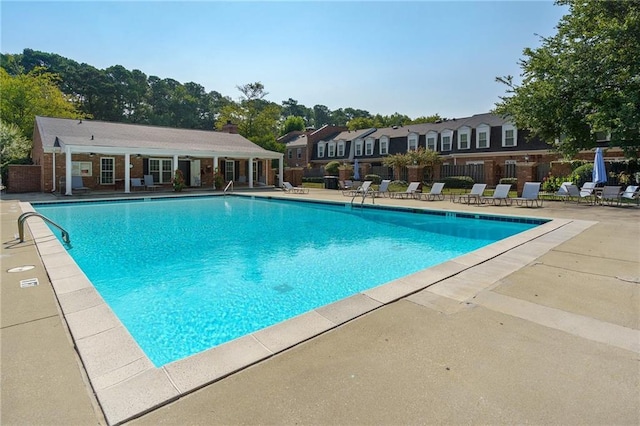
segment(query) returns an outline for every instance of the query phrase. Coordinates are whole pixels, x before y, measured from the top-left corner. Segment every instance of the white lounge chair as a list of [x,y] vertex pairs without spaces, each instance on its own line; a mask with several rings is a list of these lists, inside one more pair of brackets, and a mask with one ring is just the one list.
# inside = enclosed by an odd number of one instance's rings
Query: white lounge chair
[[640,205],[640,186],[630,185],[619,195],[619,203],[627,202],[627,200],[636,202],[636,205]]
[[310,192],[308,188],[300,187],[295,187],[290,183],[286,181],[284,182],[283,183],[283,189],[286,193],[303,194]]
[[153,190],[155,190],[160,187],[159,185],[155,185],[153,177],[153,175],[144,175],[144,182],[146,189]]
[[422,182],[411,182],[405,192],[394,192],[390,193],[393,199],[394,198],[404,198],[402,199],[411,198],[416,198],[416,194],[418,194],[418,189],[421,183]]
[[539,198],[539,195],[541,183],[539,182],[525,182],[521,196],[513,198],[517,205],[520,206],[533,207],[535,202],[536,207],[541,207],[543,203],[543,200]]
[[444,194],[441,193],[445,185],[446,184],[441,182],[437,182],[432,185],[429,193],[423,193],[419,194],[419,199],[426,201],[440,200],[444,200]]
[[592,191],[583,191],[579,189],[576,185],[572,184],[566,186],[567,190],[568,190],[570,199],[575,199],[579,204],[583,198],[587,200],[593,205],[593,195]]
[[373,190],[371,188],[372,181],[364,181],[361,186],[360,186],[352,191],[352,196],[370,194]]
[[562,201],[566,201],[570,199],[571,199],[569,192],[567,188],[568,185],[572,185],[572,182],[563,182],[557,192],[554,193],[554,197],[561,199]]
[[620,197],[622,192],[621,190],[621,186],[604,186],[601,193],[597,195],[597,199],[598,199],[601,205],[609,204],[613,206],[613,203],[619,204]]
[[372,192],[373,196],[376,197],[386,197],[390,195],[389,189],[388,188],[391,181],[392,180],[382,180],[380,185],[378,189]]
[[486,188],[487,184],[474,184],[472,188],[470,193],[466,194],[463,194],[451,199],[451,201],[461,203],[465,202],[468,204],[475,203],[479,204],[482,196]]
[[493,205],[501,205],[504,200],[505,205],[509,205],[512,204],[512,200],[509,197],[509,192],[511,188],[511,184],[498,184],[492,196],[481,196],[480,201],[482,204],[489,203]]

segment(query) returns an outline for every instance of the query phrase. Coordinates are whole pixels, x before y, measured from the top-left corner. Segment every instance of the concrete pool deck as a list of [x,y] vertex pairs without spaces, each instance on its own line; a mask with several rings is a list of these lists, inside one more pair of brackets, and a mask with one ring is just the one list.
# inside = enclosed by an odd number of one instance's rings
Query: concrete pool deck
[[[255,363],[191,393],[174,393],[174,401],[128,422],[134,424],[377,423],[523,423],[638,424],[640,329],[640,209],[634,206],[620,208],[548,202],[540,210],[511,207],[471,206],[442,202],[376,199],[377,204],[558,219],[551,232],[543,232],[526,242],[516,242],[508,251],[456,259],[457,269],[452,275],[449,265],[429,274],[434,283],[424,291],[425,276],[403,279],[396,286],[376,288],[361,297],[375,309],[337,327],[345,313],[340,310],[319,310],[317,319],[332,322],[325,333]],[[105,407],[106,421],[93,395],[111,391],[134,405],[147,394],[122,395],[116,382],[91,388],[71,340],[50,282],[51,271],[46,272],[32,239],[15,245],[16,220],[22,209],[17,202],[3,197],[2,206],[2,424],[77,424],[116,423],[127,420],[128,406]],[[348,202],[339,191],[313,190],[306,195],[261,191],[255,194]],[[257,341],[270,351],[276,349],[285,333],[265,333]],[[20,279],[39,277],[40,286],[20,289]],[[182,378],[197,373],[198,368],[186,362]],[[33,270],[9,273],[8,268],[34,264]],[[24,200],[49,196],[28,194],[17,198]],[[153,383],[142,382],[142,389],[158,390]],[[185,383],[172,383],[179,390]]]

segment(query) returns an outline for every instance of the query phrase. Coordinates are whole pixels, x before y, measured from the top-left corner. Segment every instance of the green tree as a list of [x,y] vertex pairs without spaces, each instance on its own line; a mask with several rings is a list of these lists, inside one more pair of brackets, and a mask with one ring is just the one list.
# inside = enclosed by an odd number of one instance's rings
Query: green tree
[[21,164],[30,163],[30,154],[32,147],[32,142],[24,136],[19,128],[15,124],[7,123],[0,121],[0,160],[1,158],[0,170],[2,181],[6,181],[6,172],[8,164]]
[[305,131],[305,122],[304,118],[297,116],[288,116],[285,120],[283,124],[283,129],[280,135],[284,135],[292,131]]
[[512,75],[496,79],[508,86],[507,93],[496,106],[496,112],[511,118],[518,127],[531,130],[532,134],[548,142],[557,150],[570,157],[580,150],[595,147],[598,133],[610,134],[610,145],[624,148],[626,155],[637,157],[640,141],[640,1],[558,0],[556,4],[569,7],[569,13],[561,18],[556,36],[541,39],[543,44],[537,49],[526,48],[523,53],[526,58],[519,60],[523,79],[520,85],[514,84]]
[[32,139],[36,115],[64,118],[79,118],[82,116],[60,90],[57,85],[56,76],[39,68],[34,69],[27,74],[21,74],[11,77],[5,69],[0,68],[0,85],[2,92],[0,99],[0,121],[17,126],[28,139]]

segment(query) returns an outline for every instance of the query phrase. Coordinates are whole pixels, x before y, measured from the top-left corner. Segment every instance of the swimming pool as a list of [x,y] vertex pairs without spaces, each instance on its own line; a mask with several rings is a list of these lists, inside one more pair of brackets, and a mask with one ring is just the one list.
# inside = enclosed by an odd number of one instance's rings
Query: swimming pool
[[434,212],[430,214],[409,214],[403,211],[351,208],[342,204],[303,203],[244,197],[200,197],[185,199],[128,200],[119,202],[36,205],[35,209],[68,229],[72,239],[71,255],[156,366],[161,366],[402,276],[424,269],[535,226],[543,221],[511,221],[507,218]]

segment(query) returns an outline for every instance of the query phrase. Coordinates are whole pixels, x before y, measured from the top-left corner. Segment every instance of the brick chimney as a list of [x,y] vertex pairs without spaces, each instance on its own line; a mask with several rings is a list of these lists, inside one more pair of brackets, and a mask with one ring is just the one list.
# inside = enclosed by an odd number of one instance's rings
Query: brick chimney
[[238,132],[238,126],[234,124],[229,120],[228,120],[226,124],[222,126],[221,131],[222,132],[233,134],[237,134]]

